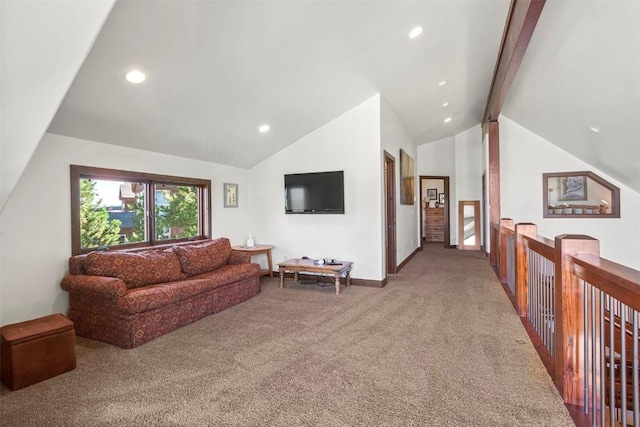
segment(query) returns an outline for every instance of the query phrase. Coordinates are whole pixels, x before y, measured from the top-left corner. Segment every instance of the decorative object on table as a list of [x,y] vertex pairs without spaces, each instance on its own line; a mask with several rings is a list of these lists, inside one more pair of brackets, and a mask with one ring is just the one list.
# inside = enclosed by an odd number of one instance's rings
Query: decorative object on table
[[223,184],[224,188],[224,207],[238,207],[238,184],[225,183]]
[[413,160],[404,150],[400,149],[400,176],[401,182],[400,186],[401,190],[401,196],[400,203],[403,204],[414,205],[414,167]]
[[427,189],[427,196],[429,200],[437,200],[438,196],[437,195],[437,189],[433,188],[434,189]]
[[246,242],[246,247],[249,248],[253,248],[255,246],[255,242],[252,236],[253,235],[249,235],[249,236]]

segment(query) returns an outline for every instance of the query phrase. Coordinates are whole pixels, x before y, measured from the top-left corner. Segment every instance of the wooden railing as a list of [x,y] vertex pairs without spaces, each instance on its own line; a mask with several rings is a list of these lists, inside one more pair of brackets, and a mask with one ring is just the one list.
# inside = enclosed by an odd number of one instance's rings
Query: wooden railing
[[599,241],[585,235],[561,235],[552,240],[538,236],[536,225],[528,223],[515,224],[509,219],[502,219],[499,224],[491,224],[493,232],[490,247],[494,254],[496,273],[506,291],[512,293],[516,310],[535,341],[539,344],[538,348],[565,403],[582,408],[592,426],[616,425],[640,427],[640,314],[640,272],[599,257]]

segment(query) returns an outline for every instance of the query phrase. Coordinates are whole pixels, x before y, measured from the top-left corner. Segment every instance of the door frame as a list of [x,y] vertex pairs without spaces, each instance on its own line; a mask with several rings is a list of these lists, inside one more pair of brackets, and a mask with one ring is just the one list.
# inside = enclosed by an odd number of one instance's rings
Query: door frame
[[420,185],[419,184],[420,203],[420,247],[423,248],[424,242],[424,237],[422,230],[422,226],[424,218],[425,212],[422,199],[423,189],[422,184],[424,179],[440,179],[444,181],[444,193],[446,202],[444,206],[444,242],[443,244],[444,248],[451,248],[450,229],[450,206],[451,202],[450,195],[450,176],[431,176],[419,175]]
[[397,273],[397,264],[396,207],[395,167],[396,159],[389,153],[385,150],[383,156],[384,195],[385,207],[385,221],[384,221],[386,241],[385,248],[385,280],[388,275]]

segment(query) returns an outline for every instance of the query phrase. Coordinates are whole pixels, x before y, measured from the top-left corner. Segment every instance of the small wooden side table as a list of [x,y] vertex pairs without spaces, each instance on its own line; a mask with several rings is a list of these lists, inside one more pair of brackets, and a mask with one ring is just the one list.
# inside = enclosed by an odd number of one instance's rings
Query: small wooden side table
[[272,262],[271,249],[275,246],[269,245],[256,245],[252,247],[248,247],[243,245],[239,245],[237,246],[233,246],[232,249],[235,250],[249,253],[253,257],[254,255],[265,254],[267,255],[268,266],[268,270],[260,270],[260,276],[264,276],[268,275],[273,278],[273,267]]

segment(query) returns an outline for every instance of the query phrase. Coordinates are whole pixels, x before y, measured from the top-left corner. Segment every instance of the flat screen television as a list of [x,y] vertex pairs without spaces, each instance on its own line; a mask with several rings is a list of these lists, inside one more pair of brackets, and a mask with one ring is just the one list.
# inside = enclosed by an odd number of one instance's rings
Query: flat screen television
[[344,214],[344,175],[343,171],[334,171],[330,172],[287,174],[284,178],[285,184],[285,214]]

